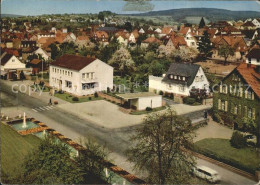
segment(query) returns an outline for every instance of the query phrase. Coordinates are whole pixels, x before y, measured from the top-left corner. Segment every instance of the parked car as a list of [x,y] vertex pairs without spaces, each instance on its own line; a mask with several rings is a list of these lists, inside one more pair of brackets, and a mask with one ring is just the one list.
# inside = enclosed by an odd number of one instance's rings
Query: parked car
[[194,174],[198,177],[208,181],[208,182],[215,183],[219,182],[220,181],[220,177],[217,171],[214,170],[208,167],[204,166],[198,166],[193,169]]

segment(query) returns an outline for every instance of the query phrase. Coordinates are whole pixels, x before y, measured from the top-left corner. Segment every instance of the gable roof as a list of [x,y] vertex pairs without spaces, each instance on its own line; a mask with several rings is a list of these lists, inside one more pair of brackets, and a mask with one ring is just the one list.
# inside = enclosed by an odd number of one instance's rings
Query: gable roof
[[35,64],[35,65],[40,63],[42,61],[39,59],[32,59],[34,60],[30,61],[30,64]]
[[145,43],[159,43],[160,45],[161,41],[155,37],[150,37],[146,39],[142,42]]
[[256,72],[256,65],[253,65],[249,66],[244,62],[245,63],[241,63],[236,69],[241,75],[258,97],[260,97],[260,74]]
[[253,58],[260,59],[260,48],[254,48],[245,56],[248,58]]
[[[189,86],[192,84],[200,67],[200,65],[188,63],[172,63],[167,72],[165,76],[162,81],[168,83],[183,84],[183,85],[187,84]],[[186,77],[186,79],[185,81],[181,80],[171,79],[170,80],[169,75],[174,75],[184,77]]]
[[55,60],[57,61],[52,62],[51,65],[64,68],[70,69],[74,70],[79,71],[91,63],[96,60],[96,58],[86,57],[74,55],[70,55],[66,54]]
[[3,65],[3,66],[10,60],[13,55],[11,54],[5,54],[7,53],[3,54],[5,56],[1,56],[1,65]]

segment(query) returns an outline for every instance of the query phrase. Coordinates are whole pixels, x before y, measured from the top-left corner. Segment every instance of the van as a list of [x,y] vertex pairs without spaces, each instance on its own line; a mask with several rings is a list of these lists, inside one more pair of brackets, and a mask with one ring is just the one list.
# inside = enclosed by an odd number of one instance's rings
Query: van
[[207,180],[207,181],[212,183],[216,183],[220,181],[220,177],[218,173],[214,170],[208,167],[204,166],[198,166],[194,168],[194,173],[197,177]]

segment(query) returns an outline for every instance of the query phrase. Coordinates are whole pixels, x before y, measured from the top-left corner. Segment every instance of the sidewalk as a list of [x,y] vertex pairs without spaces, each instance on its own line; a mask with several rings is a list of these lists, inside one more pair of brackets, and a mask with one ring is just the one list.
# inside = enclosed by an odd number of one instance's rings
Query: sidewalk
[[30,80],[18,81],[13,81],[1,80],[1,83],[8,85],[11,89],[12,87],[13,86],[16,91],[20,88],[20,90],[23,91],[19,93],[24,93],[30,96],[40,100],[40,101],[44,102],[49,103],[50,97],[52,100],[52,104],[54,101],[58,101],[58,104],[70,104],[70,103],[61,99],[50,95],[49,92],[41,92],[40,93],[39,88],[37,92],[34,92],[33,88],[30,87],[35,84],[34,83],[34,82]]

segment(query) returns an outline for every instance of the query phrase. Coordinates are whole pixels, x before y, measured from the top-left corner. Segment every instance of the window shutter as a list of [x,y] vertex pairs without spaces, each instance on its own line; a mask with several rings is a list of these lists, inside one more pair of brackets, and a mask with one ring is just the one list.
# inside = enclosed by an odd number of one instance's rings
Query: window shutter
[[238,109],[238,113],[240,116],[242,111],[241,110],[241,105],[239,105]]
[[247,107],[248,106],[244,106],[244,117],[247,117],[248,114],[247,110],[248,112]]
[[245,97],[247,100],[248,96],[248,92],[249,91],[245,90]]
[[233,113],[234,113],[233,109],[234,109],[233,103],[231,101],[230,106],[230,112]]
[[229,91],[231,95],[233,91],[232,86],[233,85],[230,85],[229,90]]
[[219,92],[222,93],[222,85],[220,85],[220,89]]
[[244,88],[240,87],[240,97],[244,96],[243,95],[243,89]]
[[225,101],[225,110],[227,113],[228,109],[228,101]]
[[218,108],[220,111],[221,107],[221,101],[222,100],[218,99]]
[[253,108],[252,111],[252,117],[254,121],[255,119],[255,108]]
[[252,100],[254,100],[254,92],[252,92]]

